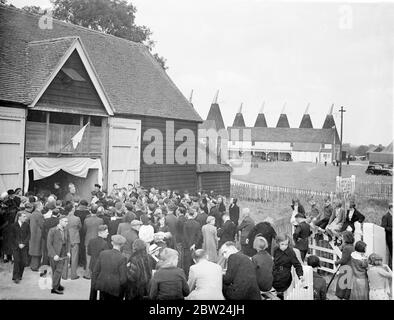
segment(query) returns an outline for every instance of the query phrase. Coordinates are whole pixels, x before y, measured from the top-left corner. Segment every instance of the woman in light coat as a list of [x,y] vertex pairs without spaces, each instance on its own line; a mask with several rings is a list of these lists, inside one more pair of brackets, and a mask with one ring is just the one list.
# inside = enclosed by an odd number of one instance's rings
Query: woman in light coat
[[207,216],[207,224],[202,227],[203,243],[202,249],[206,252],[209,261],[216,263],[218,258],[217,254],[218,246],[217,228],[215,226],[215,217],[211,216]]
[[391,300],[391,290],[392,274],[392,270],[388,266],[382,264],[383,258],[377,254],[373,253],[368,257],[369,263],[369,267],[367,272],[369,285],[369,300]]
[[222,278],[223,272],[222,268],[218,264],[208,261],[208,257],[205,251],[201,249],[199,249],[192,253],[195,264],[190,267],[189,275],[188,284],[190,290],[190,294],[184,299],[189,300],[224,300],[223,292],[222,291],[223,287],[223,283]]

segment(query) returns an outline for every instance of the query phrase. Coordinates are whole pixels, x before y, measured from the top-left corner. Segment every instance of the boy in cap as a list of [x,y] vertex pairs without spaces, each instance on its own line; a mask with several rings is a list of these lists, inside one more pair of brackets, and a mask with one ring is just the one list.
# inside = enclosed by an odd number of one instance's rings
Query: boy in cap
[[312,255],[307,257],[307,264],[313,268],[313,282],[314,300],[326,300],[326,294],[327,290],[326,281],[323,277],[319,275],[317,271],[320,266],[320,258],[314,255]]
[[125,244],[126,240],[122,235],[114,235],[111,237],[113,249],[101,251],[92,274],[92,290],[98,290],[100,293],[100,300],[122,300],[125,286],[127,282],[127,268],[126,266],[127,260],[121,253],[121,247]]

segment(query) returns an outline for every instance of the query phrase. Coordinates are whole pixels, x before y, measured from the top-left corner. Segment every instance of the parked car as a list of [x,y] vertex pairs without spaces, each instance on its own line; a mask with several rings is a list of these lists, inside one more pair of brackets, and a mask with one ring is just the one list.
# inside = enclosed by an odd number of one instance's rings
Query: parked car
[[392,176],[392,168],[386,167],[382,165],[378,164],[373,164],[375,165],[369,165],[367,169],[366,168],[366,173],[368,174],[383,175],[387,175]]

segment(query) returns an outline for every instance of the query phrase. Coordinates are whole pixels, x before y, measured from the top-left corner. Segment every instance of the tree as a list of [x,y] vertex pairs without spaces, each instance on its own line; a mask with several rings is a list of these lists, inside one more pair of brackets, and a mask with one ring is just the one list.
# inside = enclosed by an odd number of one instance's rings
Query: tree
[[21,8],[27,12],[34,14],[45,14],[46,12],[47,11],[42,9],[38,6],[25,6]]
[[355,151],[355,154],[358,156],[366,156],[366,152],[368,151],[369,147],[365,145],[360,145],[360,147],[359,145]]
[[[109,34],[135,42],[144,44],[151,53],[156,43],[151,39],[152,33],[148,27],[144,26],[139,26],[135,24],[135,15],[137,11],[136,7],[124,0],[51,0],[53,12],[52,13],[53,17],[60,20],[78,25]],[[40,7],[34,6],[27,6],[22,9],[32,13],[44,14],[45,12]],[[168,67],[166,65],[166,59],[154,52],[153,56],[165,71]]]

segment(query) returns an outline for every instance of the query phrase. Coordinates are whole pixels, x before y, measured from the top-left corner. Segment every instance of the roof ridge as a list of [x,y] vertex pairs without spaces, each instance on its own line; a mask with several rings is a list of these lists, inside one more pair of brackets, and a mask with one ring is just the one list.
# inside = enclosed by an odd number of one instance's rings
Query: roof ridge
[[80,39],[80,37],[78,36],[65,36],[67,37],[53,38],[41,40],[33,41],[28,42],[28,45],[33,45],[45,43],[52,43],[59,42],[67,40],[73,40]]
[[[125,41],[132,45],[141,46],[145,47],[146,46],[142,43],[134,42],[134,41],[119,37],[100,31],[92,29],[68,22],[55,18],[52,17],[54,23],[55,22],[56,23],[74,27],[85,30],[91,32],[97,33],[101,35],[111,37]],[[28,16],[37,17],[41,17],[42,15],[25,11],[21,8],[12,7],[1,5],[0,6],[0,7],[5,9],[6,10],[16,11],[17,12]]]

